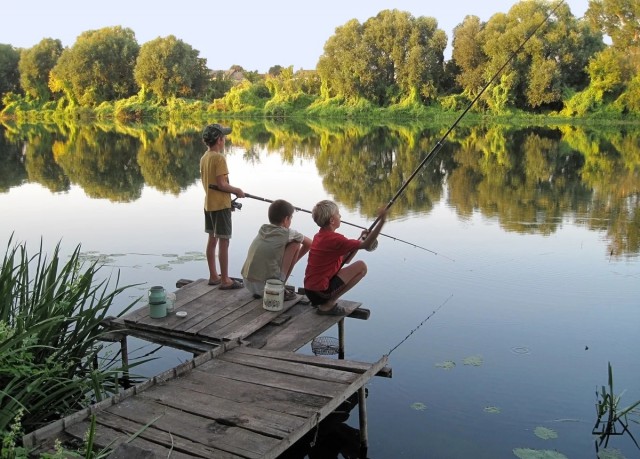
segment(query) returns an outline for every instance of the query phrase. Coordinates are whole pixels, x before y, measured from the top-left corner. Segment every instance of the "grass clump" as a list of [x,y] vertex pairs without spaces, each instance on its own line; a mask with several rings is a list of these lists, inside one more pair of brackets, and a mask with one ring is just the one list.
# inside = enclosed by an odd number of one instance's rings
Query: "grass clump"
[[[38,255],[29,256],[25,244],[13,244],[13,236],[9,241],[0,269],[0,438],[7,440],[7,447],[17,435],[17,430],[29,432],[110,395],[118,391],[118,380],[126,370],[116,365],[116,356],[106,358],[100,337],[105,331],[101,323],[106,316],[116,296],[130,286],[118,287],[119,276],[115,280],[115,286],[111,288],[111,277],[100,281],[97,274],[101,266],[97,261],[83,264],[79,245],[65,263],[61,260],[59,243],[49,259],[43,252],[41,241]],[[127,312],[138,300],[134,300],[120,314]]]

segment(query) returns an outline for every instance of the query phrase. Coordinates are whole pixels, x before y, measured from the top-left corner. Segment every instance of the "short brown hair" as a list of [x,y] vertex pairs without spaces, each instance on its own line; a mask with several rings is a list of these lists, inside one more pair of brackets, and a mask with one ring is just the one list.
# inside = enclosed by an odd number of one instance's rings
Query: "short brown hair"
[[276,225],[280,224],[284,221],[286,217],[291,217],[295,210],[292,204],[282,199],[278,199],[273,202],[269,207],[268,212],[268,216],[270,223]]

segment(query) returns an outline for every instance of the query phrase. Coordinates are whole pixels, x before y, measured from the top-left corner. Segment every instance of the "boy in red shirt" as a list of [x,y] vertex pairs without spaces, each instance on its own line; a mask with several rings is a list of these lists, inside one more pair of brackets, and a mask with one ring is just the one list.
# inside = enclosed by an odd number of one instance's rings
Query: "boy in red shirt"
[[[367,274],[367,267],[365,263],[359,260],[348,266],[342,267],[351,261],[357,250],[362,249],[369,250],[374,244],[386,219],[386,208],[379,213],[379,220],[370,233],[363,232],[364,240],[356,239],[349,239],[335,231],[340,227],[341,219],[338,207],[333,201],[323,200],[316,204],[312,210],[312,217],[320,229],[313,239],[308,257],[308,262],[305,273],[304,286],[306,294],[313,305],[318,307],[317,313],[324,315],[344,315],[346,312],[344,308],[336,303],[339,298],[359,282]],[[348,259],[342,263],[345,255]]]

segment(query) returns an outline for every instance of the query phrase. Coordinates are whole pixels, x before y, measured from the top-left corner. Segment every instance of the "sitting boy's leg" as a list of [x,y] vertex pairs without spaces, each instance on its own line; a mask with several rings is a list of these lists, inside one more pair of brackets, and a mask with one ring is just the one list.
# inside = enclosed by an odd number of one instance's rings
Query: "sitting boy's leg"
[[299,254],[302,244],[297,242],[291,242],[286,245],[283,258],[281,265],[281,280],[286,282],[292,271],[295,264],[299,258]]
[[318,309],[325,312],[333,308],[337,300],[343,295],[357,284],[367,273],[367,266],[363,261],[359,260],[340,270],[336,275],[342,280],[343,284],[340,288],[336,289],[331,296],[325,303],[318,305]]

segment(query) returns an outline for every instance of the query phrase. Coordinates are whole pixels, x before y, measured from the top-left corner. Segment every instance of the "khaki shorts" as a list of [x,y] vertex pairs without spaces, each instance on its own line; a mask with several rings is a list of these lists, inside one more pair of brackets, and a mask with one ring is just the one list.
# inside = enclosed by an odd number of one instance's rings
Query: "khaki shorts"
[[231,208],[215,211],[204,211],[205,217],[205,232],[210,234],[217,238],[224,239],[231,239],[232,229]]

